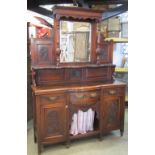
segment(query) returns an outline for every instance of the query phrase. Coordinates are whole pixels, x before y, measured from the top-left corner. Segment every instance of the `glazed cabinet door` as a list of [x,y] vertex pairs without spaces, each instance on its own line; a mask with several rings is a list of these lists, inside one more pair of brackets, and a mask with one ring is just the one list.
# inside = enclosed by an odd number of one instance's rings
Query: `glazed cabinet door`
[[[59,96],[60,98],[56,102],[52,101],[48,101],[48,100],[44,102],[40,103],[40,125],[41,141],[44,143],[52,143],[57,142],[64,141],[66,137],[66,110],[65,103],[60,101],[59,100],[61,100],[61,96]],[[51,96],[53,97],[47,96],[43,97],[44,101],[45,100],[49,98],[53,100],[57,96]]]
[[102,101],[101,110],[102,116],[101,114],[102,118],[102,125],[103,133],[110,132],[108,131],[119,129],[122,131],[123,129],[124,113],[123,115],[124,111],[122,99],[123,98],[119,97],[115,96],[117,97],[103,98]]

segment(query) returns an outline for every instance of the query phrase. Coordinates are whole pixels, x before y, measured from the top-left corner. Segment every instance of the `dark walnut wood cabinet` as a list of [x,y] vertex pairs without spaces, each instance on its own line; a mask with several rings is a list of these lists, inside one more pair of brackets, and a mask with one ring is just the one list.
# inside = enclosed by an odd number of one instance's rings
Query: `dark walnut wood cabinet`
[[[113,48],[113,42],[109,42],[105,41],[96,25],[100,22],[101,16],[101,12],[99,11],[89,9],[66,7],[56,7],[53,9],[54,19],[54,27],[52,31],[52,38],[44,39],[30,39],[32,78],[33,111],[34,117],[34,140],[38,145],[38,153],[40,154],[44,145],[57,143],[61,142],[65,142],[68,147],[73,139],[77,139],[97,135],[101,140],[105,133],[115,130],[120,130],[121,135],[123,135],[124,127],[124,108],[125,88],[125,84],[113,80],[113,73],[116,65],[112,64]],[[77,113],[80,109],[83,112],[87,112],[90,108],[94,113],[93,129],[83,134],[78,134],[74,135],[70,133],[73,115]]]
[[121,135],[123,135],[124,129],[124,103],[125,97],[124,99],[125,94],[125,91],[124,86],[122,89],[121,87],[117,88],[113,86],[111,87],[103,89],[102,87],[101,105],[102,128],[103,133],[109,132],[109,131],[113,130],[120,129]]

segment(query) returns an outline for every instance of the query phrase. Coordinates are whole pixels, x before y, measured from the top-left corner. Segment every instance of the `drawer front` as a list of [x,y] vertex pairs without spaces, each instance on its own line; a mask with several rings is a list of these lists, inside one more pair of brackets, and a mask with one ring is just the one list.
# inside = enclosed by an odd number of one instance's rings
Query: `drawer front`
[[63,94],[51,94],[47,95],[41,95],[40,98],[40,103],[43,104],[52,104],[60,102],[63,103],[61,102],[65,102],[65,95]]
[[99,91],[91,91],[87,92],[80,92],[70,93],[70,100],[71,104],[82,104],[87,102],[91,103],[96,102],[100,99],[100,95]]
[[106,79],[107,77],[108,72],[108,68],[88,68],[86,71],[86,79],[91,80],[89,79],[94,79],[99,78]]
[[125,93],[125,89],[123,88],[107,88],[103,89],[103,96],[111,96],[120,95]]
[[60,69],[45,69],[43,70],[39,70],[38,69],[36,78],[37,85],[47,85],[54,84],[54,85],[59,83],[63,83],[65,75],[65,70],[63,69],[58,70]]

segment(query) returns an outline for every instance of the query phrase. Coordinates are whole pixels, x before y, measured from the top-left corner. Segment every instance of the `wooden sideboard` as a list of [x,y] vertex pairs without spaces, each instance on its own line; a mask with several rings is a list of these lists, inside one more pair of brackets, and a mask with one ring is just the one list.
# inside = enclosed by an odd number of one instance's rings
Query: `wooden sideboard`
[[[32,75],[33,112],[34,118],[34,139],[38,144],[38,152],[40,155],[43,145],[64,142],[69,146],[71,140],[82,138],[82,137],[97,136],[101,139],[105,133],[119,129],[122,136],[123,135],[124,127],[124,113],[125,91],[125,84],[113,80],[113,73],[116,66],[112,63],[113,51],[113,42],[109,41],[104,41],[104,39],[97,28],[97,23],[99,23],[101,18],[101,11],[71,7],[53,7],[54,23],[54,28],[52,31],[52,38],[44,39],[46,38],[34,39],[30,40],[31,63]],[[72,118],[79,110],[86,112],[90,109],[94,112],[93,130],[87,132],[83,134],[78,134],[74,135],[70,134]],[[80,44],[74,41],[78,39],[77,37],[86,38],[86,40],[79,40]],[[71,29],[65,30],[71,26]]]
[[[39,154],[41,151],[41,146],[47,144],[51,143],[65,142],[68,146],[72,139],[74,139],[96,135],[98,135],[102,140],[102,135],[113,130],[119,129],[122,136],[123,135],[124,127],[124,113],[125,91],[125,84],[114,81],[116,82],[109,84],[100,84],[81,86],[66,86],[44,87],[40,87],[32,86],[34,102],[34,122],[35,140],[38,144],[38,148]],[[80,109],[81,110],[86,111],[90,108],[92,108],[96,114],[94,122],[94,130],[86,133],[87,134],[80,134],[73,136],[69,133],[71,125],[71,120],[73,113]]]

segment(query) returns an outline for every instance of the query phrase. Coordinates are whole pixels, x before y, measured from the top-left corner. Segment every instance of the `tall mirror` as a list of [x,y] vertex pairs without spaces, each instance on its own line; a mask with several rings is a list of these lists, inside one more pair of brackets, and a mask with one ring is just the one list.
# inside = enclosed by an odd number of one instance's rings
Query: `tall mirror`
[[60,21],[60,50],[61,48],[60,61],[61,63],[76,62],[90,62],[91,54],[91,24],[86,22],[80,22],[64,21]]

